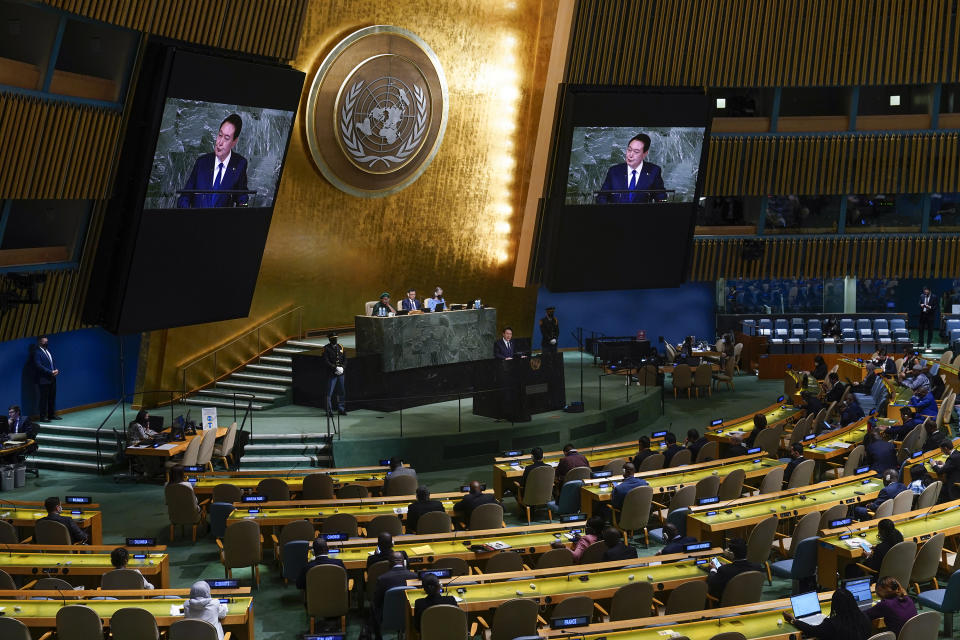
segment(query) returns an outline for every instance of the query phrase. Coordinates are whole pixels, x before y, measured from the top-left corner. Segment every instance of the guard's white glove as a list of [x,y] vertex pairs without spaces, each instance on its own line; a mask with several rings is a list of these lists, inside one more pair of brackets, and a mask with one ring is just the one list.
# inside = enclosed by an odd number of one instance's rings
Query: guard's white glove
[[344,372],[344,368],[341,366],[337,366],[335,369],[335,374],[338,375],[338,376],[343,374]]
[[550,340],[550,344],[553,345],[557,344],[557,340],[555,338]]

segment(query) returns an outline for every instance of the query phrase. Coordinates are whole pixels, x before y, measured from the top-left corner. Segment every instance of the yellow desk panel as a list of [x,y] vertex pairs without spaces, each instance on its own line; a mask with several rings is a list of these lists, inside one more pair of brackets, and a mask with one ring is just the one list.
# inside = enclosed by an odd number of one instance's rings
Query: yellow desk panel
[[[57,611],[64,605],[83,605],[94,609],[107,627],[113,614],[121,608],[134,607],[145,609],[155,616],[159,627],[166,628],[183,617],[179,610],[185,600],[177,599],[136,599],[102,600],[73,599],[68,598],[64,600],[0,600],[0,605],[5,615],[18,619],[30,628],[55,628]],[[253,640],[253,620],[252,597],[231,597],[227,604],[228,614],[222,622],[225,631],[231,631],[233,636],[247,640]],[[177,607],[178,613],[174,616],[171,607]]]
[[783,491],[776,494],[764,495],[741,499],[725,507],[721,504],[695,507],[687,517],[687,534],[701,541],[705,541],[721,537],[722,532],[753,526],[773,515],[781,519],[799,518],[813,511],[823,511],[834,505],[842,503],[851,504],[875,499],[884,484],[871,473],[867,473],[798,489]]
[[[282,508],[259,508],[251,504],[246,505],[233,511],[227,519],[227,525],[243,520],[255,520],[262,526],[271,525],[281,526],[293,521],[306,519],[318,523],[335,514],[351,514],[360,522],[367,522],[380,515],[397,515],[400,519],[405,519],[409,503],[399,506],[395,503],[368,505],[314,506]],[[452,515],[454,506],[459,500],[446,499],[441,501],[446,512]],[[251,514],[250,511],[259,511]]]
[[[823,433],[814,440],[804,443],[805,457],[820,462],[846,456],[851,450],[861,443],[868,429],[867,416],[856,422],[841,428]],[[886,418],[879,418],[878,425],[886,427],[896,422]]]
[[[914,458],[910,458],[904,468],[903,474],[904,478],[904,484],[909,484],[912,480],[911,471],[911,467],[917,464],[923,464],[928,472],[936,476],[937,474],[933,465],[934,463],[941,464],[945,462],[947,456],[938,448],[937,448]],[[955,448],[960,448],[960,438],[955,438],[953,442]]]
[[[302,491],[304,477],[311,474],[269,475],[241,475],[229,476],[205,474],[188,474],[189,477],[197,477],[197,481],[194,485],[195,493],[199,496],[211,495],[215,486],[219,484],[231,484],[245,490],[255,490],[260,481],[267,478],[278,478],[283,480],[288,484],[291,491],[297,492]],[[330,473],[335,485],[356,484],[374,488],[383,486],[387,471],[380,467],[380,471],[370,472]],[[318,469],[311,472],[315,473],[323,473]]]
[[[89,543],[95,545],[102,545],[102,512],[96,511],[77,509],[82,514],[72,514],[70,509],[65,507],[61,515],[73,519],[81,529],[85,529],[89,537]],[[0,511],[0,519],[6,520],[16,527],[33,528],[37,520],[46,517],[48,513],[43,509],[24,508],[7,508]]]
[[[494,465],[493,480],[494,493],[498,499],[502,498],[504,491],[514,482],[522,476],[524,468],[530,461],[530,456],[521,456],[516,458],[499,458]],[[616,446],[577,449],[580,453],[586,457],[592,468],[602,467],[612,460],[619,458],[630,460],[637,454],[639,449],[637,443],[621,443]],[[553,452],[549,456],[545,454],[544,461],[555,468],[558,464],[559,459],[563,456],[562,452]]]
[[731,436],[746,437],[754,428],[754,415],[761,414],[765,416],[768,426],[772,426],[784,421],[801,417],[805,410],[801,407],[795,407],[788,404],[776,403],[751,414],[731,420],[725,421],[719,425],[707,429],[705,436],[710,440],[729,443]]
[[[32,553],[9,552],[0,554],[0,568],[10,574],[61,577],[72,583],[70,576],[98,576],[95,586],[99,586],[99,576],[114,569],[108,554],[58,553]],[[167,554],[149,553],[145,559],[135,559],[132,553],[128,563],[128,568],[137,569],[155,586],[166,589],[169,585],[169,559]]]
[[[862,548],[850,542],[850,537],[861,537],[874,546],[878,543],[877,526],[879,519],[853,524],[850,528],[830,530],[822,537],[818,546],[818,578],[821,584],[829,588],[835,588],[837,571],[843,576],[844,567],[864,556]],[[892,516],[890,518],[906,540],[914,540],[919,545],[937,533],[942,532],[948,537],[960,533],[960,499],[934,507],[935,510],[922,509]]]
[[[201,436],[201,432],[193,436],[186,436],[183,441],[165,443],[157,447],[151,445],[145,446],[134,445],[128,446],[125,450],[126,455],[158,457],[164,457],[169,458],[180,454],[184,452],[192,439]],[[225,436],[228,429],[225,427],[218,427],[215,438],[221,438]],[[169,429],[164,431],[169,434]]]
[[[786,463],[772,458],[762,457],[758,454],[733,458],[695,465],[646,473],[636,474],[653,487],[654,495],[663,498],[663,494],[672,493],[685,486],[696,483],[701,479],[714,475],[723,477],[736,469],[744,469],[747,480],[764,476],[772,469],[778,467],[785,467]],[[611,501],[613,482],[620,480],[622,475],[609,478],[588,481],[581,488],[581,511],[590,516],[595,508],[593,502],[604,503]]]
[[867,376],[869,371],[876,368],[873,363],[869,363],[859,362],[846,358],[841,358],[838,362],[838,374],[841,381],[846,382],[848,379],[856,383],[862,382]]

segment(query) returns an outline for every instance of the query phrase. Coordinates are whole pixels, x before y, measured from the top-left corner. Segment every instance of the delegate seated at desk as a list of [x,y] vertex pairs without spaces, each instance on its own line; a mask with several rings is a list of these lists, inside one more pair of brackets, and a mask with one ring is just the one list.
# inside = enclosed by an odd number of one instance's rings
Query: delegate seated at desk
[[395,314],[395,309],[390,304],[390,294],[387,292],[382,292],[379,298],[379,301],[372,307],[371,314],[373,316],[386,316],[390,314]]
[[37,521],[48,520],[57,522],[65,526],[69,533],[72,544],[86,544],[88,541],[88,536],[76,523],[72,518],[62,516],[62,507],[58,497],[49,497],[43,502],[48,515]]
[[134,445],[144,440],[147,440],[158,435],[158,433],[149,428],[149,414],[146,410],[141,409],[133,421],[129,424],[127,432],[128,438],[128,445]]
[[11,405],[8,410],[8,421],[2,426],[0,426],[0,436],[5,440],[11,438],[13,434],[26,434],[26,439],[35,439],[37,431],[36,427],[26,416],[22,416],[20,407],[16,405]]
[[401,302],[401,309],[407,311],[422,310],[422,303],[416,296],[416,289],[409,289],[405,298]]

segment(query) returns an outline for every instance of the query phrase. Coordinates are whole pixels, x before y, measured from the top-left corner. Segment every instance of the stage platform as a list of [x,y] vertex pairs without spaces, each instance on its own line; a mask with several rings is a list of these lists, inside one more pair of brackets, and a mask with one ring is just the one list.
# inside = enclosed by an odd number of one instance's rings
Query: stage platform
[[[661,416],[661,390],[658,386],[646,390],[636,386],[626,387],[621,376],[599,376],[602,372],[586,354],[583,359],[583,413],[551,412],[533,415],[530,422],[516,424],[473,415],[470,397],[392,412],[365,410],[349,411],[347,416],[337,418],[340,433],[332,439],[334,465],[339,466],[361,466],[375,464],[382,458],[397,455],[417,467],[438,470],[488,464],[495,455],[510,449],[530,449],[533,445],[555,450],[569,441],[582,446],[632,438]],[[288,405],[257,412],[253,416],[253,433],[258,434],[327,434],[328,422],[323,409],[294,405]],[[102,424],[113,405],[65,413],[63,424],[94,428]],[[566,353],[565,374],[567,403],[580,400],[580,357],[576,351]],[[152,409],[150,414],[165,416],[165,423],[191,409],[191,417],[199,421],[200,407],[175,406]],[[113,429],[122,430],[137,411],[128,406],[124,417],[118,408],[104,426],[103,434],[111,434]],[[218,409],[218,422],[228,426],[235,418],[232,409]]]

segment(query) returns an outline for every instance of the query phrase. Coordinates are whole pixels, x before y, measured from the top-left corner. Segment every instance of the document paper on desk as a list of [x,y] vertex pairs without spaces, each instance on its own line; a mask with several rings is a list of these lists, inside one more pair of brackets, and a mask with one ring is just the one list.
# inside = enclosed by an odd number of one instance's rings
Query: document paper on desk
[[156,449],[163,450],[171,450],[177,447],[179,445],[176,443],[167,443],[156,447]]

